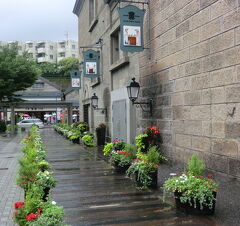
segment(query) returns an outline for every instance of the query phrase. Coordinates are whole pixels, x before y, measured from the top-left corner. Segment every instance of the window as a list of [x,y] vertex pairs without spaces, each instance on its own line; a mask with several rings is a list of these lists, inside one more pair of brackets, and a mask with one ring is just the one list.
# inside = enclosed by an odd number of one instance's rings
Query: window
[[118,30],[113,33],[112,32],[111,39],[111,62],[112,64],[119,60],[120,58],[120,54],[119,47],[120,43],[119,42],[120,31],[118,28]]
[[74,54],[72,54],[72,57],[76,57],[76,55]]
[[40,53],[36,56],[41,57],[45,57],[45,53]]
[[22,46],[18,46],[18,50],[22,50]]
[[45,48],[45,43],[40,43],[38,46],[38,48]]
[[53,59],[53,55],[50,55],[50,59]]
[[51,44],[50,46],[50,50],[53,50],[53,46]]
[[28,48],[32,48],[33,46],[32,42],[31,44],[30,42],[28,45]]
[[65,57],[65,53],[60,53],[60,57]]
[[95,19],[96,21],[97,15],[97,0],[89,0],[89,25],[91,25],[94,21]]
[[72,49],[75,49],[77,47],[74,45],[72,45]]
[[44,88],[44,83],[42,82],[36,82],[33,86],[32,84],[32,88],[38,88],[36,89],[43,88]]
[[65,48],[65,43],[60,43],[60,47],[63,48]]

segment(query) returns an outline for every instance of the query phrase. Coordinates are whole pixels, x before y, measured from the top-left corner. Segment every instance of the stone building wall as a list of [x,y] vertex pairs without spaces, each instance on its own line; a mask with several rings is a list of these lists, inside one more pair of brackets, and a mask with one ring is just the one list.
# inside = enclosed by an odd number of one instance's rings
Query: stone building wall
[[[236,177],[240,177],[240,48],[240,4],[238,0],[150,0],[151,60],[148,59],[148,49],[140,54],[140,71],[142,90],[142,100],[154,96],[154,112],[152,117],[147,114],[139,114],[141,120],[138,126],[139,130],[150,125],[158,125],[162,133],[163,149],[171,158],[185,163],[191,154],[198,153],[205,161],[209,169]],[[145,20],[145,31],[148,31],[148,16]]]

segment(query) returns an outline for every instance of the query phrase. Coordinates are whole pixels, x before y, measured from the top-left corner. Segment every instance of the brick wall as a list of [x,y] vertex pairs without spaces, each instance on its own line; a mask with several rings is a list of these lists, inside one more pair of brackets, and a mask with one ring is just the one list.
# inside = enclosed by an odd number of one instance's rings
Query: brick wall
[[[139,124],[139,129],[151,124],[158,125],[162,131],[163,145],[163,150],[172,158],[179,161],[186,162],[190,154],[197,153],[204,158],[208,168],[236,177],[240,177],[240,55],[240,3],[236,0],[152,0],[150,4],[151,25],[150,29],[151,41],[145,45],[151,46],[151,60],[148,59],[148,49],[140,54],[140,73],[142,89],[142,100],[154,96],[154,112],[152,117],[147,114],[141,114],[141,120]],[[145,17],[145,32],[148,28],[148,16]]]

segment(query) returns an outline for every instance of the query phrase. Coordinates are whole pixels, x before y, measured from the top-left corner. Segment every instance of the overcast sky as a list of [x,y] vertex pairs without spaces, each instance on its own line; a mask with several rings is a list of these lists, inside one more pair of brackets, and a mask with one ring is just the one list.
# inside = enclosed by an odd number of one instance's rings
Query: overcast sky
[[66,34],[68,31],[68,37],[73,40],[77,40],[77,16],[72,13],[73,8],[76,0],[0,0],[0,41],[22,41],[53,40],[51,41],[66,40]]

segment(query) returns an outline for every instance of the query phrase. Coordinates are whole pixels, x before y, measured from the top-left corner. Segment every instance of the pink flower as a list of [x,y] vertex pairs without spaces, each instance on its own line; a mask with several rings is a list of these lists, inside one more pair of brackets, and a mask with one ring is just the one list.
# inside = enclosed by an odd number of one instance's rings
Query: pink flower
[[17,209],[23,206],[24,204],[24,202],[16,202],[14,206],[15,206],[15,209]]

